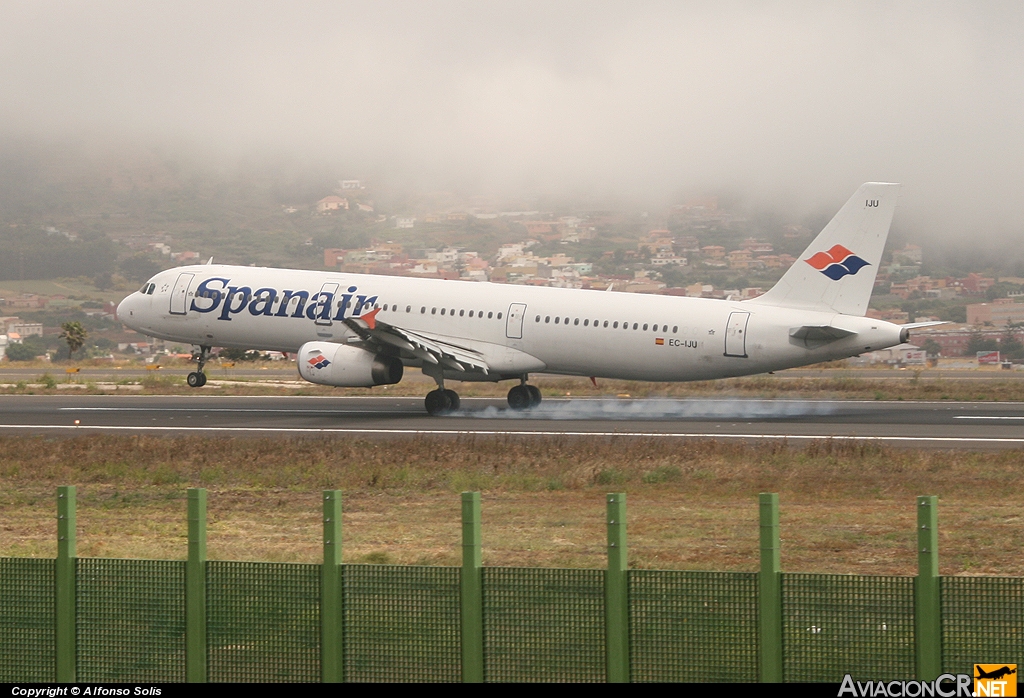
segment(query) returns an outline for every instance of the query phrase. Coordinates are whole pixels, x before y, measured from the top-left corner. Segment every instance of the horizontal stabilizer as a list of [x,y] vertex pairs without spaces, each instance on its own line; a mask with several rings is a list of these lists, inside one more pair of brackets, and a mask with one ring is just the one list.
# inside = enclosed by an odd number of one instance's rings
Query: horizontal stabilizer
[[924,322],[921,322],[905,324],[899,326],[904,329],[915,329],[940,325],[946,324],[950,324],[950,321],[928,321]]

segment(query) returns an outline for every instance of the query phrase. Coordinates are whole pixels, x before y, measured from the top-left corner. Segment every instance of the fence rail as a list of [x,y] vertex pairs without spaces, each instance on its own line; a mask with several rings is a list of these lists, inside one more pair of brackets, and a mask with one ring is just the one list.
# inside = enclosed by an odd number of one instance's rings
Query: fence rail
[[480,493],[463,493],[463,567],[341,564],[341,492],[324,492],[324,564],[206,561],[206,492],[188,491],[189,544],[187,561],[75,558],[75,488],[58,488],[58,557],[54,559],[0,558],[0,681],[193,682],[657,681],[839,681],[846,672],[865,679],[935,678],[941,673],[970,673],[973,663],[1024,663],[1024,578],[938,576],[936,497],[918,497],[917,549],[919,568],[917,577],[799,574],[781,572],[777,495],[760,495],[761,565],[759,572],[741,573],[628,570],[625,494],[607,496],[608,569],[501,568],[481,566]]

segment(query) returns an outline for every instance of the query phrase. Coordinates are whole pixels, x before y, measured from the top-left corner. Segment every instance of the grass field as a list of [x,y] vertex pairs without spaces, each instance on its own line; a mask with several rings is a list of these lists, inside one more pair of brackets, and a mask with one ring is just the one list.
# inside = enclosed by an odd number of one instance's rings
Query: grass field
[[758,558],[757,493],[767,490],[780,493],[784,569],[789,571],[894,574],[915,574],[915,495],[939,494],[942,573],[1023,575],[1024,452],[971,453],[893,449],[871,444],[820,442],[798,449],[782,444],[748,445],[707,441],[651,441],[628,439],[413,438],[386,442],[341,438],[295,439],[245,439],[94,436],[60,440],[29,437],[0,438],[0,555],[51,556],[55,554],[54,488],[61,483],[79,485],[79,552],[80,556],[184,558],[186,487],[209,488],[209,552],[212,559],[315,561],[320,557],[320,490],[344,489],[345,560],[410,564],[459,564],[459,491],[482,490],[484,559],[488,565],[600,567],[604,564],[604,492],[628,492],[631,565],[642,568],[755,570]]

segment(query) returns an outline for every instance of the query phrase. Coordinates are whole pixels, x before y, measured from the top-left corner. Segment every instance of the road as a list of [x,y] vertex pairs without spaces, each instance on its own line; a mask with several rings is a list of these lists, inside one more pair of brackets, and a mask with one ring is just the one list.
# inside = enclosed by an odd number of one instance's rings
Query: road
[[509,411],[504,400],[489,398],[464,398],[460,412],[444,417],[427,417],[420,398],[388,397],[288,397],[16,395],[0,397],[0,435],[35,434],[63,435],[93,433],[222,434],[245,436],[355,435],[384,438],[420,435],[501,434],[528,436],[628,436],[654,438],[708,438],[755,440],[787,439],[794,444],[821,438],[868,439],[894,445],[936,448],[975,449],[1024,448],[1024,403],[1001,403],[724,399],[548,399],[537,409],[526,413]]

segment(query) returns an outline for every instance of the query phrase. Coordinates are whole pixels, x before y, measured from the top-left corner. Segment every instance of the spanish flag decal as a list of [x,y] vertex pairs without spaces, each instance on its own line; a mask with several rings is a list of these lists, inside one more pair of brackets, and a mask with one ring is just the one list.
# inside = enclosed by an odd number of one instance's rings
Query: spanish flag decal
[[664,345],[665,341],[664,338],[656,338],[655,340],[655,344],[660,346]]

